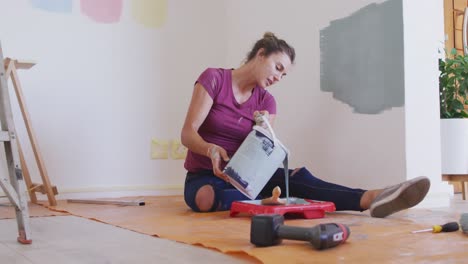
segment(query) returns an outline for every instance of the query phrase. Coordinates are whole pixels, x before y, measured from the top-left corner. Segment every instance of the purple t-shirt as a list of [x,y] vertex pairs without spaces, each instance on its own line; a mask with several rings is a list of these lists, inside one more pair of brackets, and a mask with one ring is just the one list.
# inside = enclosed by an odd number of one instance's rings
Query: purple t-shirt
[[[273,96],[263,88],[259,87],[254,88],[251,96],[246,102],[239,104],[234,96],[232,88],[232,69],[211,68],[207,68],[199,77],[196,83],[200,83],[206,90],[213,100],[213,104],[206,118],[200,127],[198,131],[201,137],[206,141],[223,147],[231,158],[243,141],[252,130],[252,128],[255,123],[253,116],[254,111],[266,110],[271,114],[276,114],[276,102]],[[205,156],[194,153],[189,150],[184,165],[185,169],[191,172],[196,172],[201,170],[212,169],[211,159]],[[222,168],[226,165],[223,161]]]

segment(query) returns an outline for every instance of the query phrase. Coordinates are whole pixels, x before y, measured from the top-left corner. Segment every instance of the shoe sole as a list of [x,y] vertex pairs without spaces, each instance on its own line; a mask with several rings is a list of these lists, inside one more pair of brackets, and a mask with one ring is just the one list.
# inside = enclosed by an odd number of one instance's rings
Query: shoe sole
[[423,176],[421,176],[410,180],[409,184],[404,184],[398,189],[393,193],[387,197],[371,205],[370,211],[372,217],[383,218],[389,215],[402,210],[407,209],[416,205],[422,201],[425,197],[430,187],[430,183],[429,179]]

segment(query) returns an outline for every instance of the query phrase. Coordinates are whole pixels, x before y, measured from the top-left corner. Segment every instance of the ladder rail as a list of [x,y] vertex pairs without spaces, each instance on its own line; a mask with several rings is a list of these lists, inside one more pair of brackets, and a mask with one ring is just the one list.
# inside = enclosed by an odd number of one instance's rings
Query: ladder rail
[[[26,103],[22,91],[18,75],[16,70],[15,61],[7,59],[8,64],[9,62],[8,68],[12,70],[10,70],[10,75],[6,76],[7,78],[11,75],[11,79],[16,96],[18,100],[19,107],[21,111],[22,115],[33,152],[42,181],[45,188],[49,203],[52,206],[56,206],[57,204],[53,190],[44,161],[41,154],[38,143],[33,130],[31,119],[26,107]],[[19,142],[18,147],[21,161],[22,152]],[[27,168],[23,165],[23,175],[27,173]]]
[[6,131],[1,131],[0,129],[0,142],[7,141],[11,140],[10,139],[10,136],[8,132]]
[[[9,97],[9,93],[5,73],[2,47],[0,42],[0,126],[0,130],[7,129],[9,140],[3,141],[6,155],[6,162],[10,178],[10,181],[6,180],[5,176],[2,177],[0,184],[10,200],[14,204],[18,229],[18,240],[20,243],[27,244],[31,243],[31,234],[29,222],[29,213],[26,194],[26,188],[21,168],[18,146],[16,136],[16,132]],[[5,137],[5,133],[2,133],[2,138]]]

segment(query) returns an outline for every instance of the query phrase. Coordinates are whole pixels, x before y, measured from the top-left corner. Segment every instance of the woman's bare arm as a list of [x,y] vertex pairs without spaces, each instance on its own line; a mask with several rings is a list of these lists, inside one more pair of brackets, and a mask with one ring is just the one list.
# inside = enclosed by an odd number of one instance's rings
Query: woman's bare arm
[[199,135],[198,130],[199,128],[206,118],[213,104],[213,100],[205,89],[201,84],[197,83],[195,86],[182,130],[181,135],[181,143],[193,152],[206,156],[211,145],[214,145],[203,140],[203,138]]

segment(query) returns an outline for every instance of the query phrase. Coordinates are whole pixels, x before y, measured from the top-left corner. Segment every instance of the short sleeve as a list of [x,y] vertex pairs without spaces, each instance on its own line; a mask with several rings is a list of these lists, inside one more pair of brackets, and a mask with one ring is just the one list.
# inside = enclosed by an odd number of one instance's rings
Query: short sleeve
[[268,92],[266,92],[264,96],[262,109],[267,110],[269,113],[270,114],[276,115],[277,111],[276,105],[276,101],[273,95],[272,95]]
[[212,99],[216,99],[214,98],[219,94],[222,84],[222,74],[220,70],[212,68],[208,68],[203,72],[201,74],[197,80],[196,83],[200,83],[206,90]]

